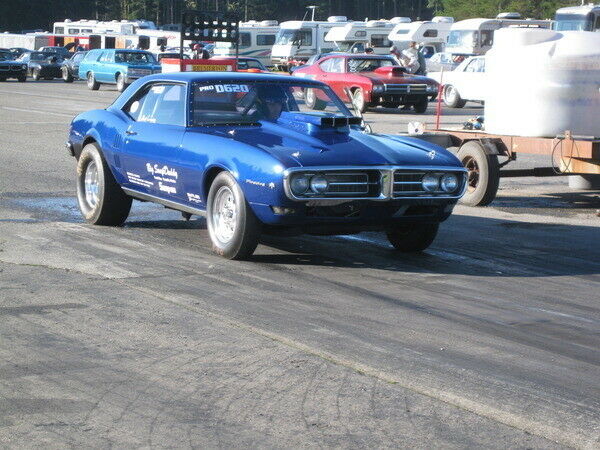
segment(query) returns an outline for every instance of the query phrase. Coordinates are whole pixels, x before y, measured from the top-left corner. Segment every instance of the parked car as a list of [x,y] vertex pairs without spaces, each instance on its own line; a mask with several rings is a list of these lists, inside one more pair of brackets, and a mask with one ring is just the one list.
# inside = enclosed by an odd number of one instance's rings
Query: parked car
[[87,80],[88,88],[92,90],[98,90],[101,84],[116,84],[119,92],[124,91],[130,83],[141,77],[155,73],[161,73],[161,67],[151,52],[140,50],[102,49],[95,49],[89,51],[80,63],[79,70],[79,78]]
[[[369,107],[382,106],[390,108],[396,108],[402,105],[408,105],[413,107],[417,113],[424,113],[427,108],[429,99],[435,98],[438,87],[435,81],[427,77],[407,74],[404,68],[400,67],[394,57],[381,55],[368,55],[338,54],[324,57],[308,67],[298,69],[293,72],[293,76],[315,79],[327,83],[336,93],[339,97],[346,101],[352,101],[357,108],[362,112],[366,111]],[[321,109],[322,105],[319,99],[313,96],[312,91],[308,90],[307,95],[307,102],[316,109]],[[349,89],[351,97],[345,92]]]
[[[409,137],[368,134],[330,87],[318,81],[279,75],[229,72],[186,72],[154,75],[138,80],[108,108],[83,112],[72,121],[67,144],[70,154],[77,158],[77,198],[82,215],[89,224],[120,225],[127,219],[133,199],[155,202],[180,211],[188,218],[193,214],[206,216],[208,232],[215,252],[230,259],[246,258],[252,254],[262,233],[346,234],[367,230],[384,230],[392,244],[399,251],[419,251],[428,247],[436,236],[439,223],[448,218],[466,186],[466,171],[457,158],[442,147]],[[306,104],[304,93],[308,89],[327,105],[324,111],[315,111]]]
[[305,68],[315,63],[321,59],[326,56],[339,55],[346,54],[346,52],[329,52],[325,53],[318,53],[313,55],[304,63],[300,65],[291,65],[289,69],[290,74],[293,74],[294,71],[301,68]]
[[[487,79],[485,75],[485,56],[475,56],[465,60],[451,72],[444,72],[443,77],[443,81],[444,87],[442,97],[445,105],[451,108],[460,108],[464,107],[467,101],[471,101],[483,103],[485,98],[487,87]],[[431,73],[428,75],[439,81],[441,78],[441,73]]]
[[83,51],[76,52],[68,59],[63,61],[61,68],[62,77],[63,81],[70,83],[74,81],[74,79],[78,79],[79,75],[79,65],[85,56],[87,52]]
[[428,73],[435,72],[441,72],[443,68],[445,73],[446,72],[454,70],[460,63],[459,61],[456,61],[456,56],[449,53],[443,52],[439,52],[434,54],[428,59],[426,59],[426,67]]
[[[237,71],[241,72],[269,73],[270,71],[268,69],[259,59],[250,57],[237,57]],[[236,59],[234,58],[222,57],[218,56],[216,57],[212,57],[211,60],[219,60]]]
[[7,79],[14,78],[21,82],[25,82],[27,77],[27,64],[13,60],[13,54],[9,51],[0,51],[0,81],[6,81]]
[[[157,54],[157,61],[160,63],[162,59],[168,58],[175,59],[179,59],[181,53],[177,52],[172,52],[164,51],[166,52],[161,52]],[[184,53],[183,55],[183,59],[190,59],[190,57],[188,54]]]
[[56,46],[43,46],[38,49],[38,51],[42,52],[51,53],[55,53],[61,56],[62,59],[66,59],[70,58],[72,54],[66,47]]
[[22,54],[17,60],[17,61],[28,64],[28,74],[36,81],[42,78],[49,80],[56,78],[60,78],[62,75],[61,69],[62,59],[57,53],[30,51]]

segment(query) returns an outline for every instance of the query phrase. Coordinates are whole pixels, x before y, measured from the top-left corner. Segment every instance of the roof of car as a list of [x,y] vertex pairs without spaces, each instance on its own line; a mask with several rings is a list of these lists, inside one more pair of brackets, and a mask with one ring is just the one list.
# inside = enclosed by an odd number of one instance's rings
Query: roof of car
[[260,74],[236,72],[175,72],[173,73],[162,73],[144,77],[144,80],[152,79],[157,80],[182,81],[188,82],[217,80],[236,81],[251,81],[255,80],[264,82],[265,81],[279,82],[312,83],[321,85],[322,83],[317,81],[306,79],[300,79],[296,77],[291,77],[287,75],[271,74]]

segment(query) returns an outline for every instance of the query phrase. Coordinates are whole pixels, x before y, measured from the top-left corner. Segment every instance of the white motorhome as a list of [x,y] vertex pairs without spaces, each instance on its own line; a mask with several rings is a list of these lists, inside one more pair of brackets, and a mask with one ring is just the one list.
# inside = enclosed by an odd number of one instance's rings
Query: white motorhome
[[334,27],[349,22],[345,16],[330,16],[327,21],[289,21],[280,23],[280,29],[276,37],[275,44],[272,49],[272,62],[274,65],[286,68],[290,66],[293,61],[306,61],[313,55],[319,53],[325,53],[335,50],[335,45],[331,42],[325,41],[325,35]]
[[494,31],[501,28],[513,27],[522,28],[543,28],[547,29],[551,27],[552,21],[548,20],[519,19],[515,18],[503,18],[506,17],[518,17],[515,15],[501,14],[495,19],[476,18],[460,21],[453,24],[451,28],[446,46],[446,51],[454,55],[463,55],[467,56],[484,54],[492,47],[493,43]]
[[[241,22],[239,25],[239,55],[247,57],[257,58],[265,65],[271,65],[271,51],[274,44],[279,27],[278,22],[273,20],[267,20],[259,22],[255,21]],[[235,46],[227,42],[215,42],[214,56],[230,57],[235,56]]]
[[561,8],[556,11],[554,23],[552,28],[556,31],[583,31],[600,32],[600,5],[590,4],[585,5]]
[[400,23],[396,25],[388,35],[388,39],[397,47],[401,50],[408,47],[409,43],[413,41],[422,44],[429,49],[430,54],[443,51],[454,20],[452,17],[437,16],[430,21],[419,21],[408,23]]
[[334,43],[336,47],[336,51],[350,52],[355,49],[359,52],[363,52],[365,47],[369,47],[373,49],[375,54],[388,54],[391,44],[387,37],[389,33],[396,24],[386,20],[372,20],[365,22],[351,22],[341,26],[335,26],[329,30],[325,36],[325,41]]
[[66,34],[70,35],[85,34],[83,35],[110,33],[133,35],[131,34],[138,34],[138,30],[157,30],[156,26],[154,22],[143,20],[136,20],[132,21],[122,20],[120,21],[116,20],[108,21],[88,20],[84,19],[75,21],[68,19],[61,22],[55,22],[53,26],[53,33],[58,34]]

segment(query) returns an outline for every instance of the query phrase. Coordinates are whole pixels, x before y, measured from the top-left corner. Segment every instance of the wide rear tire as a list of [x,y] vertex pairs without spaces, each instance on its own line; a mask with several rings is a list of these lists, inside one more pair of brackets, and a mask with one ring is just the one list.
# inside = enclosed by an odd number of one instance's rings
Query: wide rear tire
[[237,260],[246,259],[252,255],[258,244],[261,233],[262,225],[252,210],[235,178],[228,172],[221,172],[214,180],[210,188],[207,203],[207,225],[213,251],[224,258]]
[[419,252],[428,248],[433,242],[438,232],[439,224],[435,223],[436,224],[415,224],[398,227],[387,231],[387,237],[389,241],[397,251],[404,252]]
[[116,181],[101,153],[97,144],[92,143],[85,146],[78,160],[77,167],[77,197],[80,210],[86,222],[97,225],[108,225],[115,226],[122,225],[128,216],[132,202],[132,198],[126,195]]

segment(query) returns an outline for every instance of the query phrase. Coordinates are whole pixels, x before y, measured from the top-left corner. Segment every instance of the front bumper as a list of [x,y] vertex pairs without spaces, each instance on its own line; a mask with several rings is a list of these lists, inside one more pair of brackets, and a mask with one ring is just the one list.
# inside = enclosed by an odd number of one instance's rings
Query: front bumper
[[0,77],[8,79],[13,78],[19,78],[27,75],[27,68],[23,68],[19,66],[5,66],[0,68]]

